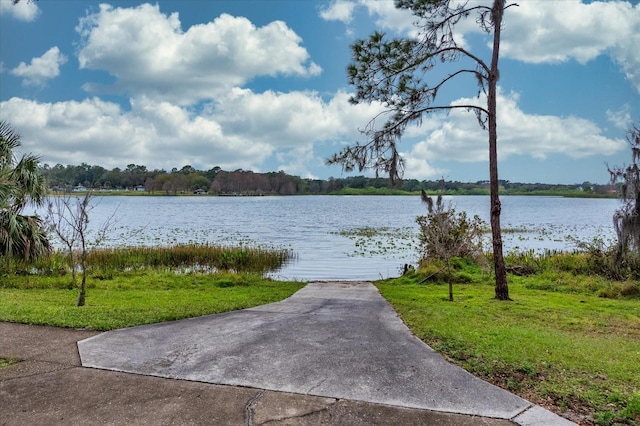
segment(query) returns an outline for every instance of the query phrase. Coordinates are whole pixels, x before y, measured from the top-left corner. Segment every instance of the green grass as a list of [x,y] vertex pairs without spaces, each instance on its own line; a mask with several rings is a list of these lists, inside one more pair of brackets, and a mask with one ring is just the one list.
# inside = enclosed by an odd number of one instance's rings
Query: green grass
[[246,308],[282,300],[301,288],[305,284],[298,282],[277,282],[254,275],[224,273],[210,274],[179,274],[146,269],[140,271],[121,273],[108,280],[101,280],[89,277],[86,306],[76,308],[77,289],[68,290],[68,277],[18,276],[4,276],[0,285],[0,321],[105,330],[211,314]]
[[640,421],[640,300],[632,298],[611,299],[599,297],[591,290],[563,292],[538,289],[531,285],[537,277],[510,277],[510,294],[514,301],[502,302],[494,299],[493,283],[487,274],[468,270],[464,273],[471,276],[471,283],[454,285],[455,302],[448,302],[447,285],[433,283],[419,284],[420,275],[379,282],[377,287],[416,335],[448,359],[476,375],[557,412],[566,412],[588,424],[635,424]]
[[8,367],[19,362],[19,360],[3,358],[0,358],[0,369],[7,367]]

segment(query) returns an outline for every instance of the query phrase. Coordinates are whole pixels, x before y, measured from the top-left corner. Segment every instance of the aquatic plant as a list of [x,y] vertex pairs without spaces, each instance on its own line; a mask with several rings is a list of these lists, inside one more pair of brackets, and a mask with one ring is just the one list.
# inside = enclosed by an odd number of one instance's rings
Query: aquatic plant
[[412,258],[417,244],[417,235],[414,228],[410,227],[371,227],[367,226],[331,232],[331,234],[340,236],[351,239],[354,243],[354,250],[346,255],[353,257],[361,257],[382,256],[386,258],[399,258],[406,259],[408,251]]
[[[114,247],[95,248],[88,252],[86,258],[86,271],[92,278],[109,279],[123,271],[145,269],[169,270],[180,273],[213,273],[217,271],[227,271],[241,273],[265,274],[276,270],[296,258],[295,253],[288,249],[246,245],[230,246],[191,243],[174,245]],[[6,269],[1,272],[23,275],[62,276],[72,273],[64,250],[57,250],[47,257],[28,264],[13,262],[10,270]],[[73,282],[68,284],[73,288]]]
[[262,274],[279,269],[283,265],[295,257],[291,250],[240,245],[236,247],[217,245],[190,243],[167,246],[140,246],[105,248],[92,251],[89,255],[87,260],[90,268],[97,273],[110,275],[114,271],[119,270],[145,268],[168,268],[194,272],[212,272],[218,270],[258,273]]

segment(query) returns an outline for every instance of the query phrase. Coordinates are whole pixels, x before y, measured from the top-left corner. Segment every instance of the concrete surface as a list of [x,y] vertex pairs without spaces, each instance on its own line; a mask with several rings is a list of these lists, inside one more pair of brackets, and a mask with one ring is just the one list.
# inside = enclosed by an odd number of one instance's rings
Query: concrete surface
[[0,368],[0,426],[49,425],[229,425],[233,426],[274,425],[308,426],[315,425],[382,425],[503,426],[514,425],[510,421],[444,413],[351,401],[230,386],[215,385],[189,381],[167,379],[81,367],[76,342],[97,333],[89,331],[6,323],[0,322],[0,358],[14,358],[22,361],[9,367]]
[[361,282],[328,282],[310,284],[284,301],[241,311],[113,331],[91,337],[78,343],[82,366],[139,374],[223,385],[239,386],[340,400],[414,409],[422,411],[463,414],[470,416],[509,420],[522,425],[563,425],[572,423],[546,410],[477,378],[448,362],[412,334],[372,284]]

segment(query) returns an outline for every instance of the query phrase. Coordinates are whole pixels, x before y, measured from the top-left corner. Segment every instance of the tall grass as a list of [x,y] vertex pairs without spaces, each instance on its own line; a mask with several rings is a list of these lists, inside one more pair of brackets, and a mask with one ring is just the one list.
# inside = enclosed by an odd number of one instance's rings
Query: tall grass
[[640,298],[640,259],[631,259],[627,265],[615,264],[609,250],[600,248],[594,244],[585,249],[571,253],[566,252],[548,251],[541,253],[536,253],[532,251],[512,252],[504,257],[508,272],[515,276],[511,279],[530,288],[544,290],[574,293],[589,293],[608,298],[628,297],[633,298]]
[[[264,274],[278,269],[294,258],[294,253],[290,250],[259,247],[247,247],[217,246],[206,244],[181,244],[173,246],[136,246],[92,249],[87,258],[87,266],[91,275],[100,278],[110,278],[119,271],[147,268],[160,269],[171,269],[181,272],[205,272],[227,271],[245,273]],[[49,257],[27,264],[5,262],[2,268],[5,272],[11,271],[20,274],[63,275],[70,272],[65,252],[55,252]]]
[[216,246],[205,244],[184,244],[173,246],[156,246],[152,247],[144,246],[121,248],[114,248],[95,250],[90,253],[88,260],[90,267],[94,268],[96,272],[108,273],[114,270],[134,269],[147,267],[156,268],[166,267],[182,270],[191,270],[203,272],[217,270],[240,272],[263,273],[276,270],[292,259],[293,254],[290,250],[278,249],[268,249],[260,247],[236,247]]

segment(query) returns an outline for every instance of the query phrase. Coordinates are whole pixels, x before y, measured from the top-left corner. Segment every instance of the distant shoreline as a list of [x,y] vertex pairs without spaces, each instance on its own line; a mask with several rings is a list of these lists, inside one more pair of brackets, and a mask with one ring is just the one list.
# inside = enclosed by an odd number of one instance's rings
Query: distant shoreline
[[[173,194],[164,193],[160,191],[149,192],[143,191],[108,190],[64,191],[49,191],[48,196],[55,196],[82,195],[89,191],[95,196],[126,196],[149,197],[251,197],[274,196],[308,196],[312,195],[329,196],[403,196],[419,196],[420,192],[416,191],[412,192],[387,188],[343,188],[343,189],[324,194],[312,193],[303,193],[288,195],[266,193],[262,194],[250,193],[211,193],[199,194],[184,192]],[[558,190],[516,191],[502,190],[500,196],[551,196],[569,198],[615,199],[619,197],[616,193],[607,194],[592,193],[576,190],[572,191]],[[434,196],[441,194],[447,196],[489,196],[489,189],[472,189],[470,190],[457,190],[440,192],[436,191],[426,191],[427,195]]]

